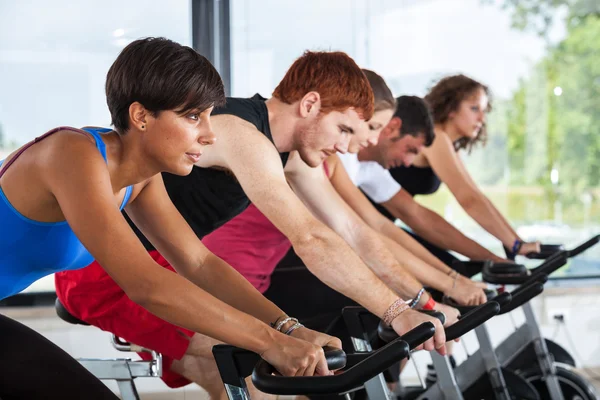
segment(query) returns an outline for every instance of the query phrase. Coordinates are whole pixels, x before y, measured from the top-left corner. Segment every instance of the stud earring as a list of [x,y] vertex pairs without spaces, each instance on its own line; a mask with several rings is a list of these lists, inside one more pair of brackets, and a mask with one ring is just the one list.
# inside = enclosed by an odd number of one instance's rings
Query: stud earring
[[142,124],[141,129],[144,129],[146,127],[143,125]]

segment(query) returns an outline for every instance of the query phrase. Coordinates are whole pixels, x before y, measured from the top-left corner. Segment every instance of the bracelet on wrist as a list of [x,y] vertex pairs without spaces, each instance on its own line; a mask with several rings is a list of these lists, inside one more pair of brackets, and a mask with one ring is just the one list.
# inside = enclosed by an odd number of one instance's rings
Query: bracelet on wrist
[[285,313],[284,315],[277,317],[274,321],[269,324],[272,328],[275,328],[280,320],[283,319],[288,318],[288,317]]
[[391,325],[392,321],[402,313],[410,308],[409,304],[405,301],[399,298],[391,304],[384,314],[382,319],[385,324],[389,326]]
[[289,336],[294,331],[300,328],[304,327],[304,325],[298,322],[297,322],[284,333]]
[[458,271],[454,271],[457,272],[454,275],[452,289],[450,290],[454,290],[456,288],[457,280],[459,275]]
[[276,330],[283,333],[281,329],[282,329],[285,324],[289,322],[294,322],[295,324],[299,323],[298,319],[291,317],[287,317],[280,321],[275,328],[275,330]]
[[433,298],[434,297],[430,297],[426,304],[421,308],[424,310],[434,310],[435,305],[436,307],[436,303]]
[[524,242],[517,238],[514,242],[512,248],[512,254],[517,255],[520,250]]
[[421,288],[418,293],[416,297],[412,300],[410,301],[409,306],[412,309],[414,309],[417,305],[421,299],[422,296],[425,292],[425,288]]

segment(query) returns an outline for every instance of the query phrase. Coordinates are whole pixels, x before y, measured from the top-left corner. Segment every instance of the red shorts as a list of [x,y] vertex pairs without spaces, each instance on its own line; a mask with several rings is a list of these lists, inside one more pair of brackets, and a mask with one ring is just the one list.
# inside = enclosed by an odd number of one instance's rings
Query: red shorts
[[[162,379],[169,387],[174,388],[184,386],[190,383],[186,378],[169,370],[173,361],[181,359],[187,350],[193,332],[164,321],[130,300],[120,287],[116,284],[96,261],[83,269],[60,272],[55,274],[56,291],[59,299],[71,314],[84,321],[105,331],[111,332],[127,341],[161,353],[163,357],[163,374]],[[166,260],[155,250],[149,253],[155,261],[166,269],[175,272]],[[138,353],[142,359],[150,359],[151,355],[147,353]]]

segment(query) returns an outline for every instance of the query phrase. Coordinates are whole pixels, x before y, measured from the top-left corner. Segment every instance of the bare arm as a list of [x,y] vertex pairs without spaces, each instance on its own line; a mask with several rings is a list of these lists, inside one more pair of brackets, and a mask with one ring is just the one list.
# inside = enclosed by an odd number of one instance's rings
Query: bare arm
[[[227,161],[227,167],[232,170],[250,199],[256,206],[280,231],[286,235],[303,261],[314,271],[319,271],[319,278],[330,287],[363,305],[372,312],[380,317],[398,297],[369,270],[341,238],[315,218],[310,213],[293,192],[286,181],[279,155],[270,143],[258,132],[247,131],[243,133],[245,138],[244,143],[222,134],[215,146],[222,146],[220,150]],[[347,270],[353,271],[350,275]]]
[[342,198],[369,226],[402,246],[424,262],[446,274],[450,273],[452,270],[420,244],[411,236],[403,230],[399,228],[377,210],[360,190],[354,185],[336,154],[327,159],[330,172],[330,180],[334,188]]
[[127,207],[127,213],[161,254],[166,258],[179,274],[207,292],[224,302],[267,323],[272,322],[283,315],[283,311],[259,293],[243,276],[221,259],[212,253],[203,245],[172,203],[164,187],[161,176],[157,175],[147,184],[132,204]]
[[[106,164],[93,145],[85,138],[69,138],[71,142],[57,141],[56,157],[60,156],[61,162],[52,164],[45,172],[45,179],[69,224],[77,236],[94,257],[131,299],[159,317],[179,326],[208,335],[217,339],[261,353],[267,350],[275,339],[276,332],[265,324],[215,298],[186,279],[159,266],[154,262],[127,224],[116,205]],[[201,264],[204,260],[198,255],[193,255],[195,263]]]
[[[389,288],[370,270],[341,238],[312,215],[291,189],[286,180],[279,155],[273,145],[254,127],[234,117],[228,118],[214,118],[213,125],[220,136],[216,144],[211,147],[211,154],[206,160],[209,164],[229,169],[236,177],[250,199],[256,206],[280,231],[286,235],[303,261],[313,271],[320,270],[319,278],[328,286],[354,300],[381,318],[392,304],[398,300],[398,296]],[[445,354],[445,335],[439,321],[409,310],[402,313],[401,317],[393,319],[392,325],[397,333],[402,334],[425,321],[430,321],[437,327],[434,338],[424,342],[424,349],[429,350],[437,348],[440,353]]]
[[518,237],[510,225],[497,209],[481,191],[472,179],[455,150],[450,138],[444,132],[436,132],[436,138],[430,147],[423,149],[423,153],[436,174],[448,187],[464,210],[480,225],[487,231],[500,240],[504,245],[510,248]]
[[[274,323],[286,317],[285,313],[260,293],[240,274],[223,260],[210,252],[198,238],[171,202],[165,189],[161,176],[157,175],[147,184],[142,192],[128,208],[128,214],[162,255],[166,258],[179,274],[222,301],[267,323]],[[320,347],[327,345],[341,348],[341,342],[336,338],[304,328],[294,330],[292,336],[303,339]],[[284,332],[295,323],[289,321],[280,328]],[[253,329],[248,326],[240,329]]]
[[[420,282],[425,285],[436,289],[446,294],[451,295],[462,304],[478,304],[484,301],[485,297],[482,290],[465,286],[472,282],[466,279],[455,282],[454,271],[434,256],[409,235],[377,211],[366,197],[353,183],[336,155],[328,159],[331,183],[340,196],[356,213],[374,229],[379,232],[381,239],[387,246],[398,262]],[[418,256],[423,253],[424,259]],[[430,260],[433,264],[429,264],[426,260]],[[412,247],[416,253],[411,252]],[[409,247],[404,247],[405,242]]]
[[[406,299],[415,297],[422,286],[418,281],[401,266],[377,233],[362,221],[346,203],[341,199],[324,174],[322,168],[310,168],[298,158],[288,161],[292,169],[291,173],[286,167],[286,175],[293,189],[313,213],[342,237],[381,280],[402,297]],[[404,250],[405,256],[409,253]]]
[[473,260],[483,260],[488,259],[496,261],[507,261],[498,257],[474,241],[464,235],[436,213],[420,205],[404,190],[400,190],[393,198],[382,204],[391,214],[400,219],[413,229],[413,231],[428,241],[441,248],[455,251]]

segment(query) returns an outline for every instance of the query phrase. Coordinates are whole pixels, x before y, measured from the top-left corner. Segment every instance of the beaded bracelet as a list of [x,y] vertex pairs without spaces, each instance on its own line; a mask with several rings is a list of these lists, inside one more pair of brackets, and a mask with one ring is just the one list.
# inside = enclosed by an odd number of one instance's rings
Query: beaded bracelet
[[291,335],[292,332],[300,328],[304,327],[304,325],[298,322],[297,322],[285,332],[285,335]]
[[296,324],[300,323],[299,322],[298,319],[291,317],[287,317],[278,323],[275,329],[276,330],[280,332],[281,332],[281,328],[288,322],[292,321]]
[[410,308],[406,301],[399,298],[391,304],[384,314],[382,319],[385,324],[389,326],[391,325],[392,321],[402,313]]
[[284,315],[277,317],[277,318],[273,323],[272,321],[269,325],[273,328],[275,329],[276,326],[279,320],[283,318],[287,318],[288,316],[286,314],[282,314]]

